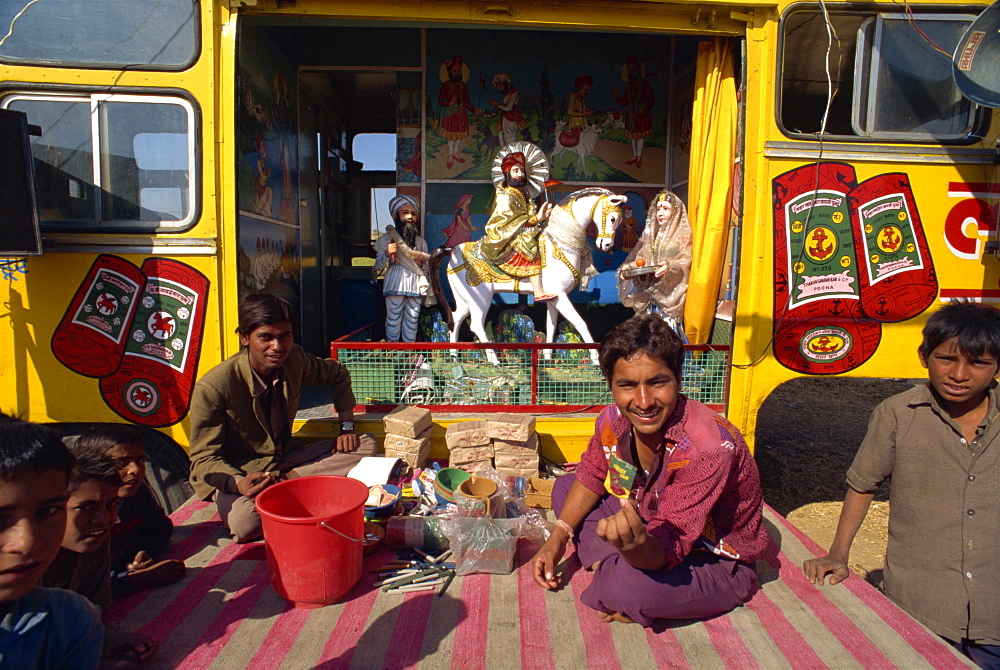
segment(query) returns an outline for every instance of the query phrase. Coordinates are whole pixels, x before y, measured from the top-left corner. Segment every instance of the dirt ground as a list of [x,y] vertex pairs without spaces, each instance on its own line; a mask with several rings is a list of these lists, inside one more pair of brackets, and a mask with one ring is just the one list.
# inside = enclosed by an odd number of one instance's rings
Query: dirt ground
[[[766,502],[824,548],[829,547],[835,532],[846,487],[845,474],[864,436],[871,410],[885,398],[912,387],[918,380],[892,379],[860,379],[816,377],[797,379],[782,385],[766,400],[759,413],[756,434],[756,460],[760,469]],[[876,585],[881,581],[887,535],[889,508],[887,487],[882,487],[852,547],[850,568]]]

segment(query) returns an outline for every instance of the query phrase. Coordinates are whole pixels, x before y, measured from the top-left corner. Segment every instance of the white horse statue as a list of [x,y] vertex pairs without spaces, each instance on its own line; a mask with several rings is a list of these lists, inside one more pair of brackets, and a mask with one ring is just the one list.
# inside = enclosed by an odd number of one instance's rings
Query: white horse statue
[[[584,279],[588,280],[597,273],[593,269],[586,231],[591,222],[595,223],[598,231],[596,246],[600,251],[611,252],[615,231],[622,218],[622,210],[626,197],[601,188],[585,188],[568,195],[560,205],[554,207],[539,237],[539,254],[543,261],[541,277],[543,291],[557,296],[547,303],[546,342],[553,342],[559,313],[574,326],[585,342],[594,343],[589,329],[570,301],[568,294]],[[450,328],[450,342],[457,342],[460,327],[465,318],[471,316],[470,328],[481,342],[489,342],[484,326],[486,313],[496,292],[532,293],[528,281],[481,281],[478,275],[467,278],[470,261],[465,249],[478,241],[459,244],[452,252],[447,267],[447,278],[457,303],[453,315],[440,289],[438,266],[448,249],[438,248],[431,262],[431,279]],[[493,365],[499,362],[494,352],[488,349],[487,356]],[[591,353],[596,364],[596,352]]]

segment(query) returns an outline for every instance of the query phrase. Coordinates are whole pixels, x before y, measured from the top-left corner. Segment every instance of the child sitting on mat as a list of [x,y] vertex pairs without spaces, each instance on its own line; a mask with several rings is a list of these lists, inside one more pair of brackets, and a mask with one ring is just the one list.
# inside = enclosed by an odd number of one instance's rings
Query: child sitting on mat
[[[69,477],[66,519],[61,547],[42,577],[44,586],[66,589],[77,592],[99,607],[105,607],[111,601],[110,572],[110,531],[115,522],[119,501],[118,490],[122,483],[112,462],[93,450],[80,448],[74,445],[70,450],[76,460]],[[104,658],[122,668],[134,667],[154,654],[159,647],[145,635],[127,632],[110,625],[106,629],[103,650]]]
[[1000,668],[1000,609],[995,600],[1000,591],[1000,505],[997,494],[1000,478],[1000,415],[995,378],[1000,372],[1000,310],[984,304],[953,302],[934,313],[926,322],[918,355],[930,378],[927,383],[887,399],[874,409],[864,441],[847,473],[848,489],[833,542],[826,557],[806,560],[802,568],[809,582],[822,585],[828,574],[833,585],[849,577],[849,550],[880,484],[891,477],[889,533],[883,577],[885,593],[912,616],[984,668]]
[[135,428],[123,424],[107,424],[89,429],[80,435],[75,448],[93,451],[109,459],[115,467],[122,482],[118,494],[121,500],[118,512],[118,523],[111,529],[111,584],[113,596],[118,598],[135,591],[175,583],[185,575],[185,563],[179,560],[158,560],[164,552],[173,531],[172,523],[156,499],[150,486],[145,482],[146,458],[143,438]]
[[0,667],[45,668],[97,668],[105,632],[98,609],[84,597],[62,589],[41,587],[42,576],[59,551],[65,533],[67,516],[67,484],[74,460],[57,434],[50,428],[0,415]]

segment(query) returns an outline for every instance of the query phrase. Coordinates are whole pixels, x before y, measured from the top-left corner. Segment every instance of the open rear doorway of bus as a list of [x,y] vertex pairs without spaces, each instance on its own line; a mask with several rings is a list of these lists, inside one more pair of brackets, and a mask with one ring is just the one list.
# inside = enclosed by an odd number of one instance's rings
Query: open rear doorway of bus
[[[616,271],[641,233],[652,197],[665,187],[687,200],[695,65],[700,37],[689,35],[514,30],[489,27],[402,27],[387,22],[367,25],[329,19],[251,14],[242,18],[239,31],[237,128],[241,291],[259,289],[280,293],[299,304],[301,341],[309,352],[326,353],[330,341],[372,321],[377,325],[360,339],[380,339],[384,309],[380,286],[372,279],[373,240],[391,221],[384,194],[408,193],[420,200],[424,236],[430,248],[481,238],[493,199],[492,162],[502,141],[529,140],[543,148],[557,184],[547,195],[556,202],[569,192],[588,186],[601,186],[628,196],[628,225],[619,229],[612,254],[594,253],[598,278],[571,296],[596,339],[631,312],[618,303]],[[388,162],[359,148],[364,139],[388,139]],[[519,304],[516,295],[496,299],[496,310]],[[544,319],[540,305],[527,310],[540,329]]]

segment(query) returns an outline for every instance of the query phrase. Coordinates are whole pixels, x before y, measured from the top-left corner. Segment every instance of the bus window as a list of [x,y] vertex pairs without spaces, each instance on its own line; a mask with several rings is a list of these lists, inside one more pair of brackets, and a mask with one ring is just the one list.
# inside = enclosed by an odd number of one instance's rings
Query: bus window
[[[782,18],[779,63],[780,85],[779,124],[787,135],[804,139],[821,131],[825,117],[827,138],[841,140],[862,139],[946,143],[958,143],[972,140],[977,125],[985,118],[980,108],[964,99],[951,79],[951,54],[974,16],[950,14],[917,14],[909,16],[860,10],[828,12],[829,24],[819,9],[793,9]],[[828,30],[832,32],[832,46],[827,52]]]
[[46,228],[67,230],[140,228],[145,229],[182,229],[193,223],[196,211],[195,122],[193,106],[185,99],[162,96],[69,94],[63,95],[17,93],[4,98],[2,107],[25,112],[30,123],[41,126],[42,136],[31,139],[41,224]]
[[159,0],[153,4],[131,0],[102,0],[98,2],[86,2],[79,0],[45,0],[45,2],[0,2],[0,28],[9,35],[0,44],[0,62],[23,63],[67,67],[75,66],[116,68],[126,66],[143,69],[185,69],[195,61],[198,51],[197,0]]
[[971,102],[962,96],[952,78],[952,53],[974,17],[960,16],[937,16],[919,20],[919,33],[905,15],[878,15],[861,25],[857,47],[855,101],[853,113],[853,129],[860,136],[891,139],[912,137],[914,133],[941,138],[957,139],[968,135],[972,125]]

